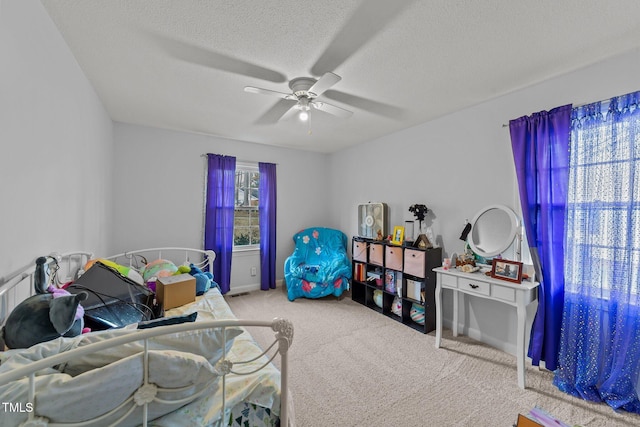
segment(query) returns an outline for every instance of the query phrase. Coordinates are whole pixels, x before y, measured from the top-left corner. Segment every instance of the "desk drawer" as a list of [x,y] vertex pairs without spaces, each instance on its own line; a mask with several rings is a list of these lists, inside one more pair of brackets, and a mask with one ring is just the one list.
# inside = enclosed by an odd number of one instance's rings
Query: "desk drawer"
[[490,295],[490,290],[491,288],[490,283],[462,278],[458,278],[458,285],[461,290],[469,291],[471,293],[476,293],[488,296]]
[[491,296],[495,298],[510,302],[515,302],[515,289],[497,285],[493,284],[492,287]]
[[441,280],[441,286],[445,288],[457,288],[458,286],[458,279],[454,276],[446,274],[439,274],[439,280]]
[[384,248],[382,244],[369,244],[369,263],[378,265],[383,266],[383,262]]
[[398,271],[402,271],[403,264],[402,255],[402,248],[390,246],[385,246],[385,267],[389,269],[397,270]]
[[407,274],[422,278],[424,278],[425,272],[425,252],[411,249],[405,249],[404,266],[404,272]]
[[356,261],[366,262],[367,260],[367,244],[366,242],[358,241],[354,241],[352,250],[353,258]]

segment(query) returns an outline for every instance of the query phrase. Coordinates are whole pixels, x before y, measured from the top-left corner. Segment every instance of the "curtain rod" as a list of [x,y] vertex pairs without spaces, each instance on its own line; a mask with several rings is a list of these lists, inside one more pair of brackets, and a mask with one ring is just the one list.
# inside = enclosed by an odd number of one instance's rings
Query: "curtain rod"
[[[258,161],[250,160],[238,159],[236,157],[236,161],[242,163],[261,163]],[[200,157],[205,158],[207,158],[207,154],[201,154]],[[266,163],[270,163],[274,164],[279,165],[279,163],[275,162],[264,162]]]
[[[610,102],[612,98],[619,98],[617,97],[613,97],[605,100],[586,102],[578,104],[572,104],[572,108],[577,108],[585,106],[591,104],[598,103],[598,102],[602,103],[606,103],[607,106],[609,102]],[[508,127],[510,127],[509,126],[508,122],[507,124],[502,124],[502,126],[503,128]]]

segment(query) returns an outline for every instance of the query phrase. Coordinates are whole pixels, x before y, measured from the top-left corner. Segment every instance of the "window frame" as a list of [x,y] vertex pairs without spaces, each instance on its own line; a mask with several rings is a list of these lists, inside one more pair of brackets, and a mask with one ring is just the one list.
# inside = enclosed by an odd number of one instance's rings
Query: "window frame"
[[[234,227],[233,252],[237,252],[260,251],[260,243],[255,244],[243,245],[236,245],[235,240],[236,223],[235,222],[235,212],[237,208],[235,204],[238,188],[236,188],[234,183]],[[235,173],[242,172],[259,173],[259,168],[257,163],[247,162],[241,162],[237,161],[236,164],[236,168]],[[259,205],[255,207],[256,218],[259,218]],[[260,231],[260,226],[258,222],[257,230],[258,228],[258,234]],[[250,206],[246,208],[253,211]],[[258,194],[258,204],[259,202],[259,193]],[[248,227],[251,229],[252,225]]]

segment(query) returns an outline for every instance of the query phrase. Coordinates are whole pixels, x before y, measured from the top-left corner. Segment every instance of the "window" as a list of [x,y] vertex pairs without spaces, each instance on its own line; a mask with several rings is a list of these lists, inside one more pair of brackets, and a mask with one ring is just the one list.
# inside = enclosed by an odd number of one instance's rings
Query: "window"
[[566,232],[565,288],[570,292],[583,292],[586,283],[598,283],[591,293],[606,299],[617,289],[624,287],[625,291],[637,296],[640,277],[640,176],[640,125],[638,114],[629,114],[635,108],[628,108],[623,114],[606,111],[589,114],[579,120],[574,119],[571,140]]
[[259,248],[260,240],[259,213],[258,211],[259,199],[259,186],[260,176],[257,165],[237,163],[236,167],[235,178],[235,200],[234,223],[234,248],[249,249]]

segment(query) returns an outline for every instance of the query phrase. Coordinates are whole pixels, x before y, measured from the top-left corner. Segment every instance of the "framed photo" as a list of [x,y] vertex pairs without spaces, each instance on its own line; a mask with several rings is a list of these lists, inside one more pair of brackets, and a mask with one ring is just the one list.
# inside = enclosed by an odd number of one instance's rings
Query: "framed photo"
[[522,279],[523,262],[512,261],[503,259],[494,259],[492,264],[491,277],[498,279],[512,282],[517,283],[521,283]]
[[402,245],[404,236],[404,227],[402,226],[395,226],[394,229],[391,241],[392,244],[398,245]]

